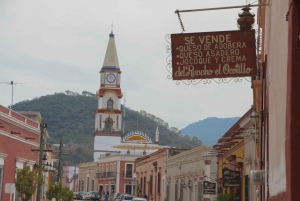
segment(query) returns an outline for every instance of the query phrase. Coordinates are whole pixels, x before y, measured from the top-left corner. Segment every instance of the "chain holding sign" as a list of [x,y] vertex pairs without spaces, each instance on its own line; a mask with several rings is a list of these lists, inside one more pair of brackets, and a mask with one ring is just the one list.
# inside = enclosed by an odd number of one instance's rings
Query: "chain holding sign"
[[[202,81],[204,84],[211,83],[211,79],[218,83],[225,82],[229,82],[233,79],[237,82],[241,82],[241,77],[249,77],[257,75],[256,48],[255,45],[255,30],[248,31],[232,31],[214,32],[198,33],[176,34],[167,35],[165,39],[171,39],[171,46],[167,46],[167,53],[171,52],[172,58],[168,57],[167,60],[167,70],[173,75],[167,77],[174,80],[187,80],[187,84],[197,84]],[[169,70],[170,67],[172,70],[172,74]]]

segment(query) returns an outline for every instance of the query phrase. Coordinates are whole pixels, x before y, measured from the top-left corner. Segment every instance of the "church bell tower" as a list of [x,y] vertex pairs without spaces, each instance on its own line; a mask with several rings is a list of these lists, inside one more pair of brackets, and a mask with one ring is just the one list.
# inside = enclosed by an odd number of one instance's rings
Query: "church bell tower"
[[[96,95],[98,99],[98,105],[97,109],[95,113],[94,150],[94,159],[98,158],[96,152],[110,152],[111,146],[107,147],[102,145],[101,146],[97,145],[105,143],[112,145],[116,143],[120,143],[122,134],[122,115],[121,104],[122,94],[120,86],[121,78],[121,71],[119,65],[116,47],[115,42],[115,36],[112,31],[109,35],[109,39],[103,65],[100,71],[100,87]],[[115,143],[111,143],[113,140]]]

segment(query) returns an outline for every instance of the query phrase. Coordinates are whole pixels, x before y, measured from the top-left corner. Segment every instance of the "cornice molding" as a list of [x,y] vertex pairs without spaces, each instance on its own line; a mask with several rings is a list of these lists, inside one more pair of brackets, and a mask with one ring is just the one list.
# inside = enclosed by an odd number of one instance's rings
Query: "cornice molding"
[[[34,133],[32,134],[40,135],[40,131],[39,129],[29,125],[24,122],[14,118],[4,113],[0,112],[0,119],[1,119],[7,122],[8,123],[10,123],[14,125],[15,126],[28,131]],[[34,120],[29,119],[32,121]],[[27,118],[26,116],[25,118]]]
[[6,158],[8,155],[9,154],[1,153],[0,154],[0,158]]
[[16,157],[16,161],[19,162],[23,162],[23,163],[27,162],[27,159],[18,157]]
[[13,135],[9,133],[5,132],[1,130],[0,131],[0,135],[4,135],[5,136],[19,141],[23,143],[31,145],[37,147],[39,147],[39,144],[31,141],[29,141],[25,139],[18,136]]
[[186,160],[186,156],[189,156],[193,154],[196,154],[200,157],[198,158],[203,157],[204,153],[212,148],[212,146],[199,146],[199,147],[189,150],[184,151],[180,153],[165,159],[166,162],[169,162],[180,159],[181,158],[185,158]]
[[32,160],[31,160],[27,160],[26,163],[30,165],[33,165],[37,162]]

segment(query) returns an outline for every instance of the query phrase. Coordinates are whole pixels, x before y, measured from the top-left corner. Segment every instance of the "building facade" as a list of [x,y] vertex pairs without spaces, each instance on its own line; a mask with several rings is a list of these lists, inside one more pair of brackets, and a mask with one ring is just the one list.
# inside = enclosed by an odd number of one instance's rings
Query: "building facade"
[[[218,161],[218,178],[216,179],[217,183],[218,191],[218,195],[225,194],[231,194],[235,200],[240,201],[248,201],[256,199],[255,192],[255,188],[250,183],[250,178],[251,170],[255,170],[255,166],[258,162],[258,158],[255,155],[255,143],[257,140],[257,134],[253,132],[254,130],[251,119],[251,114],[252,110],[250,109],[223,135],[213,147],[213,149],[217,151]],[[233,179],[228,179],[227,173],[238,175]]]
[[216,176],[217,170],[217,158],[209,156],[208,153],[212,147],[208,146],[201,146],[190,150],[186,151],[173,156],[169,157],[165,159],[166,165],[166,184],[165,182],[166,201],[183,201],[187,200],[194,201],[203,201],[201,200],[213,201],[216,196],[216,192],[213,194],[203,194],[203,185],[205,181],[215,183]]
[[164,201],[166,198],[166,191],[165,187],[166,179],[166,164],[165,159],[172,156],[180,153],[187,150],[182,149],[170,148],[164,148],[145,156],[136,159],[136,178],[135,182],[136,186],[135,185],[136,196],[141,197],[147,196],[148,200]]
[[[9,200],[12,195],[13,200],[16,201],[20,200],[16,191],[12,187],[12,191],[8,189],[14,182],[15,177],[16,173],[16,169],[22,169],[28,165],[32,170],[35,164],[38,164],[38,151],[33,150],[39,150],[40,146],[40,127],[41,115],[37,112],[30,112],[30,114],[25,112],[19,113],[9,109],[0,105],[0,196],[0,200]],[[45,183],[42,187],[42,198],[45,199],[44,193],[48,188],[49,183],[51,179],[51,175],[43,171],[43,178]],[[31,200],[33,201],[36,199],[34,194]],[[48,136],[47,131],[44,137]],[[42,148],[46,149],[48,147],[45,146]],[[46,158],[47,157],[47,153],[45,153]],[[24,115],[20,114],[24,113]]]
[[78,176],[79,168],[77,166],[73,166],[68,165],[64,166],[63,165],[62,181],[62,185],[65,187],[67,187],[74,192],[78,192]]
[[299,103],[300,97],[299,93],[300,85],[300,71],[299,67],[300,61],[299,15],[300,5],[299,1],[295,0],[271,1],[261,1],[258,2],[266,5],[258,7],[257,21],[261,32],[261,43],[260,62],[258,68],[261,70],[259,75],[252,81],[254,102],[253,104],[258,116],[257,129],[259,133],[258,142],[255,147],[257,157],[260,162],[256,164],[255,168],[262,171],[265,179],[262,181],[262,185],[255,185],[257,193],[256,200],[283,201],[298,200],[300,196],[300,192],[298,188],[300,180],[300,175],[298,172],[299,160],[296,159],[300,149],[299,143],[300,139],[299,132],[300,128],[299,119],[300,110]]

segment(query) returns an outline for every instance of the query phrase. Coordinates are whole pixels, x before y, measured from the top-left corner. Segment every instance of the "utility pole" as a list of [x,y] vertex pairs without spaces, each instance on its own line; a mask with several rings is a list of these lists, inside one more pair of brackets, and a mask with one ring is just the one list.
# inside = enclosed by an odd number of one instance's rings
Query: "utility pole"
[[62,140],[62,136],[60,139],[59,151],[58,156],[58,171],[57,182],[61,181],[61,156],[64,155],[68,155],[68,153],[63,153],[62,150],[63,152],[62,147],[63,147]]
[[58,156],[58,161],[59,159],[58,164],[58,171],[57,182],[61,181],[61,156],[62,142],[62,136],[60,139],[60,144]]
[[[39,164],[38,166],[41,171],[43,165],[42,162],[44,160],[42,160],[44,144],[43,140],[44,130],[45,129],[47,128],[47,124],[44,124],[44,120],[42,118],[40,125],[40,141],[39,158]],[[39,182],[38,185],[36,199],[38,201],[40,201],[41,191],[41,185]],[[40,172],[39,175],[39,177],[42,177],[42,172]]]

